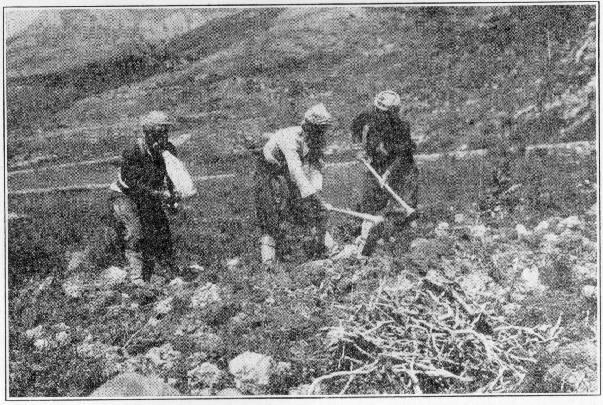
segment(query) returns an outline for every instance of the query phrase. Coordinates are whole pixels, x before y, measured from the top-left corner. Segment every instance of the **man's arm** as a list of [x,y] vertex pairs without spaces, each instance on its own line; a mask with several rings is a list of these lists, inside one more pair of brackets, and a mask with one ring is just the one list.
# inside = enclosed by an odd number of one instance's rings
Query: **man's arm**
[[[169,192],[172,197],[176,196],[175,195],[174,190],[174,185],[171,179],[167,174],[166,176],[166,185]],[[177,157],[177,151],[175,146],[170,142],[168,142],[165,148],[165,150],[175,157]]]
[[366,113],[361,113],[354,119],[351,126],[352,138],[352,142],[355,144],[365,144],[364,128],[367,122]]
[[288,149],[282,150],[291,176],[294,182],[300,190],[301,196],[303,198],[310,196],[318,191],[312,184],[306,176],[304,172],[301,160],[296,151],[286,148]]

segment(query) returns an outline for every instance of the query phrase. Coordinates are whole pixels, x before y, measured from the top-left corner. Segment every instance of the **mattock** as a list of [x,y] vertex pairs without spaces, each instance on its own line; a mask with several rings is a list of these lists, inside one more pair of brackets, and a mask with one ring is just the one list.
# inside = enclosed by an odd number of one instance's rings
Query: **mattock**
[[412,215],[416,210],[406,203],[387,183],[383,182],[382,178],[366,159],[362,158],[358,158],[367,168],[379,182],[381,184],[383,184],[383,188],[390,193],[390,194],[402,207],[406,212],[408,216]]
[[328,203],[324,203],[323,205],[325,209],[329,211],[341,213],[358,218],[363,220],[360,237],[356,244],[358,248],[358,257],[362,256],[362,253],[370,232],[372,228],[379,224],[383,223],[385,221],[385,217],[381,215],[374,215],[353,211],[348,209],[340,208],[335,207]]

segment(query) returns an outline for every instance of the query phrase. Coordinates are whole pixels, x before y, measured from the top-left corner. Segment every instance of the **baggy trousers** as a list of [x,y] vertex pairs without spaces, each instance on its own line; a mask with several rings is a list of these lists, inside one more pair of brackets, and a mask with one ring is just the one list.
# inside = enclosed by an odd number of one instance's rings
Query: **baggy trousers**
[[311,196],[303,199],[298,189],[291,179],[286,169],[266,162],[262,157],[258,157],[254,184],[257,221],[263,235],[268,235],[272,237],[278,242],[283,239],[281,223],[286,222],[304,226],[312,231],[313,235],[311,246],[308,246],[309,254],[316,256],[321,254],[325,250],[324,240],[328,218],[328,213],[317,200]]
[[[386,215],[389,211],[393,211],[399,205],[393,198],[388,191],[381,187],[374,175],[367,170],[363,177],[363,188],[361,201],[358,205],[358,210],[362,212],[374,215]],[[412,164],[401,168],[395,172],[392,172],[387,182],[390,187],[408,204],[415,209],[418,199],[418,181],[419,173],[416,165]],[[366,255],[370,255],[375,248],[377,240],[383,236],[384,224],[380,224],[371,230],[363,252]],[[390,221],[395,228],[401,228],[406,221],[396,221],[393,216]]]
[[119,240],[129,264],[132,278],[142,277],[147,282],[151,277],[156,261],[163,261],[168,262],[173,260],[173,249],[171,233],[168,220],[160,200],[151,198],[135,199],[123,193],[112,191],[109,199],[114,219],[114,224]]

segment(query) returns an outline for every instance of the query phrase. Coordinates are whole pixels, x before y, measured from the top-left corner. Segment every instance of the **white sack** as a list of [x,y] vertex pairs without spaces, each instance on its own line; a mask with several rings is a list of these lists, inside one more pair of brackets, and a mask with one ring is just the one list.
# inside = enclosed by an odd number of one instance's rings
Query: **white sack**
[[190,175],[183,163],[177,158],[167,151],[164,151],[162,154],[165,162],[167,173],[174,186],[174,190],[180,193],[183,198],[188,198],[194,196],[197,192],[196,188]]

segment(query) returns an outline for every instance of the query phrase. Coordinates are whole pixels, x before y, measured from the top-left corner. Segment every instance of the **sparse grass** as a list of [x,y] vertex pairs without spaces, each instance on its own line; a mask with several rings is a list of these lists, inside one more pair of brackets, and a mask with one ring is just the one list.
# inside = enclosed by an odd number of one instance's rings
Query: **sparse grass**
[[[301,270],[292,262],[269,274],[257,265],[258,232],[254,224],[252,188],[247,164],[237,169],[241,175],[235,181],[202,183],[199,196],[185,204],[186,208],[173,218],[172,225],[179,263],[184,266],[195,262],[206,267],[200,282],[210,281],[229,288],[228,306],[200,313],[186,322],[202,322],[215,337],[203,344],[186,336],[175,338],[170,331],[189,315],[185,308],[178,309],[180,315],[165,320],[165,328],[132,343],[131,353],[144,353],[148,348],[171,342],[186,356],[202,350],[209,360],[225,368],[227,360],[248,349],[274,356],[278,360],[292,362],[296,378],[274,385],[272,394],[285,394],[287,388],[310,380],[328,371],[329,365],[318,330],[337,319],[337,311],[332,302],[319,297],[318,287],[329,275]],[[81,383],[49,374],[50,363],[29,350],[23,332],[37,325],[63,322],[82,331],[88,331],[106,345],[123,344],[151,314],[149,306],[128,314],[107,312],[108,306],[124,304],[120,294],[100,298],[93,295],[77,299],[67,299],[59,284],[67,277],[65,252],[83,248],[86,244],[101,245],[99,232],[107,223],[106,192],[96,192],[9,198],[9,209],[32,216],[9,224],[9,306],[11,378],[11,396],[64,395],[84,395],[110,375],[99,374],[99,366],[93,359],[72,357],[68,349],[58,352],[53,361],[71,368],[75,361],[79,368],[74,369],[84,377]],[[521,223],[531,226],[548,217],[582,213],[596,201],[596,194],[584,187],[585,179],[596,185],[595,156],[560,155],[550,154],[538,158],[530,157],[513,162],[511,172],[513,181],[524,185],[511,205],[502,207],[504,217],[492,217],[476,208],[488,194],[494,162],[490,159],[456,160],[446,159],[421,166],[420,202],[424,208],[418,227],[408,237],[429,237],[435,224],[442,220],[454,224],[454,213],[464,213],[470,222],[476,219],[496,228]],[[327,174],[326,199],[336,205],[352,207],[359,198],[360,166],[347,166],[343,169],[330,168]],[[377,269],[356,285],[344,278],[333,282],[332,288],[344,305],[374,291],[381,275]],[[525,322],[531,323],[536,319],[551,320],[562,311],[569,315],[564,303],[574,307],[575,293],[566,296],[559,292],[552,300],[559,300],[559,305],[548,306],[547,313],[524,312]],[[348,238],[347,231],[356,223],[340,216],[333,216],[331,223],[339,236]],[[47,292],[35,297],[27,288],[34,289],[49,274],[56,278]],[[98,253],[93,273],[113,263],[111,257]],[[224,262],[231,257],[241,257],[243,266],[227,267]],[[399,272],[412,262],[411,258],[394,266]],[[405,255],[407,248],[389,249],[392,255]],[[177,370],[168,375],[182,379]],[[534,302],[529,308],[535,310],[541,305]],[[481,258],[478,244],[474,253]],[[274,299],[274,305],[266,302],[269,297]],[[447,248],[445,255],[455,253]],[[37,381],[29,386],[25,381]]]

